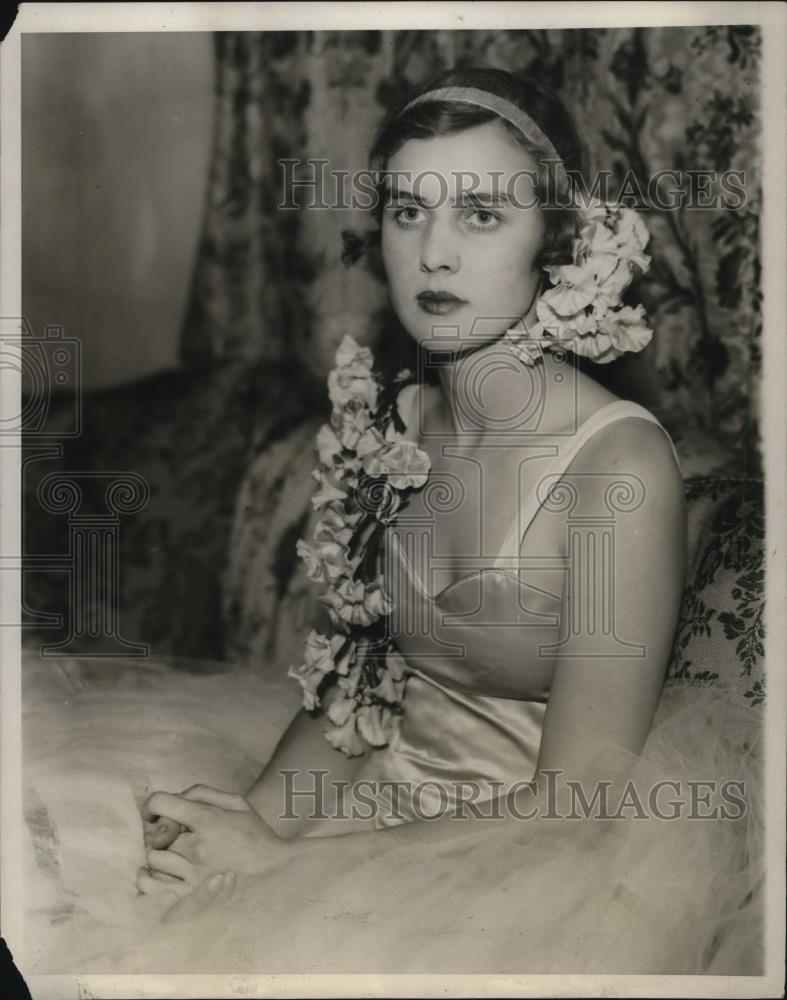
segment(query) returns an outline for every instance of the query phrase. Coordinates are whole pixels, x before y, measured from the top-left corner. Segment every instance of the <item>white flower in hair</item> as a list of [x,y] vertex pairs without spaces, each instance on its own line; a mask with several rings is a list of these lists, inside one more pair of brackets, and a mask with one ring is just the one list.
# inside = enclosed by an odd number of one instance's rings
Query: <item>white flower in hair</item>
[[552,312],[560,317],[572,317],[592,303],[598,292],[597,277],[591,260],[582,265],[566,265],[549,269],[550,277],[556,286],[541,298],[547,298]]
[[595,203],[582,210],[584,218],[578,237],[573,244],[573,262],[545,268],[552,284],[540,297],[536,306],[537,317],[546,337],[545,346],[552,340],[554,344],[600,363],[607,363],[627,352],[640,352],[653,337],[642,306],[635,309],[622,305],[622,295],[634,276],[634,267],[645,273],[651,261],[644,251],[650,236],[645,223],[634,209]]

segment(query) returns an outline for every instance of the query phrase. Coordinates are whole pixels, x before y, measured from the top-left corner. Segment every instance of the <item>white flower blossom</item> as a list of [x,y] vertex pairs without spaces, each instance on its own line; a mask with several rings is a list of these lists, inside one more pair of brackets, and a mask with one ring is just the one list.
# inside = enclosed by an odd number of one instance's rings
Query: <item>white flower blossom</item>
[[595,222],[582,230],[585,245],[582,247],[583,258],[592,270],[596,281],[603,281],[616,267],[620,256],[618,243],[615,234],[601,222]]
[[371,419],[368,409],[364,408],[355,410],[345,409],[340,413],[340,426],[338,430],[338,436],[343,448],[357,452],[359,442],[371,427]]
[[639,305],[635,308],[629,307],[623,307],[612,314],[607,324],[607,328],[610,339],[615,348],[622,353],[628,351],[637,352],[643,349],[651,339],[652,331],[646,324],[643,305]]
[[298,556],[306,562],[306,571],[308,578],[316,582],[324,582],[324,573],[322,561],[312,547],[300,538],[296,543],[296,551]]
[[355,450],[358,457],[362,459],[372,454],[375,454],[385,447],[386,439],[376,427],[370,427],[359,439]]
[[289,666],[287,676],[297,680],[303,689],[303,703],[305,708],[310,711],[321,706],[321,702],[317,690],[324,676],[321,671],[308,667],[304,664],[297,667]]
[[307,638],[304,654],[305,666],[319,671],[323,674],[327,674],[336,669],[335,656],[346,640],[343,636],[337,634],[330,638],[325,636],[313,629]]
[[593,305],[594,312],[600,317],[605,315],[619,305],[622,293],[631,282],[632,274],[629,264],[626,260],[620,260],[617,266],[599,286],[596,299]]
[[342,446],[332,426],[327,422],[320,429],[317,435],[317,447],[320,460],[323,465],[331,468],[341,455]]
[[359,736],[356,729],[357,719],[356,714],[351,713],[343,725],[326,731],[324,736],[334,748],[340,750],[350,757],[359,756],[365,752],[366,745]]
[[334,408],[340,409],[346,406],[352,401],[361,400],[373,411],[376,407],[379,388],[373,378],[368,376],[358,377],[338,373],[334,371],[329,376],[328,384],[329,396]]
[[419,488],[424,485],[427,479],[430,466],[430,457],[413,442],[402,439],[369,456],[364,459],[364,470],[371,476],[387,476],[390,484],[396,489]]
[[383,578],[381,575],[376,582],[371,584],[367,587],[364,599],[364,605],[366,610],[373,619],[390,614],[393,609],[393,602],[385,592],[383,584]]
[[321,561],[324,574],[329,581],[333,582],[353,571],[353,565],[347,558],[345,546],[339,542],[327,537],[315,541],[313,549],[317,557]]
[[357,711],[357,728],[363,739],[372,746],[379,747],[387,744],[393,732],[393,714],[388,707],[377,704],[363,705]]
[[353,534],[353,530],[350,524],[350,520],[343,510],[337,510],[335,504],[326,508],[321,519],[315,527],[314,538],[315,542],[335,542],[343,547],[348,544]]
[[322,507],[335,501],[344,501],[347,494],[332,483],[330,481],[321,470],[315,470],[321,488],[312,496],[311,501],[314,510],[318,510]]
[[338,689],[344,696],[352,698],[357,692],[361,676],[361,663],[357,660],[346,674],[337,678],[337,685]]
[[615,355],[611,350],[611,340],[605,332],[598,332],[594,336],[582,337],[577,337],[562,344],[566,348],[581,356],[585,356],[599,363],[614,360]]
[[640,214],[631,208],[623,208],[621,212],[615,235],[620,255],[636,264],[644,271],[648,268],[650,260],[643,252],[649,241],[650,234]]
[[552,280],[557,282],[554,287],[545,292],[539,301],[546,299],[556,314],[561,317],[571,316],[591,304],[597,293],[593,263],[589,261],[580,266],[570,264],[548,269]]
[[335,356],[335,363],[337,368],[343,371],[350,370],[372,372],[374,363],[372,352],[368,347],[361,347],[350,334],[345,334],[337,349]]
[[398,703],[401,701],[404,688],[404,681],[395,681],[390,671],[386,669],[383,672],[378,684],[370,689],[370,693],[384,701],[392,703]]
[[341,697],[333,700],[326,710],[326,714],[332,723],[337,726],[343,726],[356,707],[356,703],[353,698]]
[[334,623],[341,626],[359,626],[367,627],[380,616],[370,612],[366,605],[366,586],[363,582],[344,578],[337,586],[326,591],[319,599],[328,609],[329,615]]

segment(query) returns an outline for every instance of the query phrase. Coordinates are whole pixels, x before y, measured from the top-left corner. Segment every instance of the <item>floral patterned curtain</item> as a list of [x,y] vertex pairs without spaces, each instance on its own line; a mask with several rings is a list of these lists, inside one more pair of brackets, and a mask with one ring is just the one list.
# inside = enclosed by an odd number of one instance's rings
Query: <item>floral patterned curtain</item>
[[381,277],[365,266],[346,270],[339,264],[340,231],[361,221],[352,210],[278,210],[284,192],[281,159],[324,159],[329,171],[363,169],[370,137],[383,108],[402,91],[452,66],[480,65],[525,71],[553,85],[576,115],[596,168],[611,170],[620,183],[629,173],[643,193],[658,170],[742,170],[745,198],[739,207],[649,211],[651,268],[635,290],[648,308],[657,335],[642,355],[624,359],[616,376],[624,394],[652,408],[687,454],[713,452],[712,468],[758,476],[757,384],[760,366],[759,216],[760,212],[759,87],[760,31],[754,26],[637,29],[489,31],[288,32],[216,34],[215,145],[202,240],[181,348],[184,363],[238,355],[255,361],[284,360],[300,366],[305,376],[323,377],[344,329],[375,348],[382,328],[387,296]]

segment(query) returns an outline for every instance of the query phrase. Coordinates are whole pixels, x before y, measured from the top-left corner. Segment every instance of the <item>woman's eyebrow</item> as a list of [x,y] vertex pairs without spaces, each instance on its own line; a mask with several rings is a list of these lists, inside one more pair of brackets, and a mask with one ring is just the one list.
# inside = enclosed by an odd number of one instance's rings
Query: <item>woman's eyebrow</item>
[[[497,205],[508,205],[512,202],[504,192],[497,190],[491,191],[461,191],[459,197],[452,201],[453,207],[463,207],[469,204],[482,206]],[[389,199],[400,201],[409,201],[426,208],[433,206],[424,201],[417,192],[402,188],[395,182],[386,182],[385,191]]]
[[503,192],[499,191],[471,191],[462,193],[462,202],[480,205],[507,205],[511,203],[511,199]]

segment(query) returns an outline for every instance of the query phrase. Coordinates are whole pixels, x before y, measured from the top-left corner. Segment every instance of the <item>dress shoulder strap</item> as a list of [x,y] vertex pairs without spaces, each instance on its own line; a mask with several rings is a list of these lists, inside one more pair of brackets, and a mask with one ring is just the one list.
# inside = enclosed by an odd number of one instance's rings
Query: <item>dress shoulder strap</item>
[[[680,462],[674,444],[666,430],[653,414],[640,405],[630,401],[618,400],[603,406],[581,424],[576,433],[565,445],[543,473],[541,479],[554,478],[555,483],[566,473],[575,457],[586,443],[604,428],[617,421],[633,417],[646,420],[659,426],[667,437],[674,459],[680,471]],[[498,556],[496,565],[518,559],[522,540],[541,505],[538,495],[538,490],[534,489],[528,497],[511,527]]]

